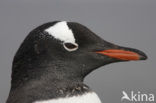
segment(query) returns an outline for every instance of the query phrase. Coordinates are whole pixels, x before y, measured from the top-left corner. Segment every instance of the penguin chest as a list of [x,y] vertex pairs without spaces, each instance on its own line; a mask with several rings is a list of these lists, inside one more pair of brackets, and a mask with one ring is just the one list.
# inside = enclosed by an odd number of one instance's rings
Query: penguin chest
[[36,103],[101,103],[101,101],[97,95],[96,93],[92,92],[88,93],[86,93],[82,95],[75,96],[71,97],[60,98],[47,100],[39,101],[33,102]]

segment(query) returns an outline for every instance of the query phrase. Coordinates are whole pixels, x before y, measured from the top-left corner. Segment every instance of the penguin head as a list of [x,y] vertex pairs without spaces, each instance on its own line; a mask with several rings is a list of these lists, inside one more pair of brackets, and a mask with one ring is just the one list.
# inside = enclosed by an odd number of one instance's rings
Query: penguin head
[[[66,74],[69,78],[83,78],[89,73],[97,68],[110,63],[126,61],[137,60],[143,60],[147,59],[147,57],[142,51],[135,49],[124,47],[122,47],[106,41],[101,38],[94,33],[86,27],[78,23],[73,22],[59,21],[54,21],[56,22],[52,22],[44,24],[31,31],[29,35],[26,38],[20,47],[15,56],[13,64],[13,69],[17,70],[16,68],[22,67],[22,65],[29,64],[27,68],[23,68],[27,70],[23,70],[25,73],[29,71],[37,73],[37,72],[42,71],[42,72],[46,71],[51,72],[56,74],[57,73],[62,76],[65,77]],[[36,68],[39,68],[42,67],[39,71]],[[34,64],[36,67],[35,69]]]

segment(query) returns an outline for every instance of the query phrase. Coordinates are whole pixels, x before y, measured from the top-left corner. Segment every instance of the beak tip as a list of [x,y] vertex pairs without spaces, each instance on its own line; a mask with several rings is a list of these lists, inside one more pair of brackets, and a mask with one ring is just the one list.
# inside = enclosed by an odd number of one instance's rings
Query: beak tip
[[140,56],[140,60],[147,60],[148,58],[148,56],[144,53],[143,52]]
[[130,51],[131,51],[138,54],[139,57],[138,60],[147,60],[148,58],[148,56],[142,51],[137,49],[129,48],[124,49]]

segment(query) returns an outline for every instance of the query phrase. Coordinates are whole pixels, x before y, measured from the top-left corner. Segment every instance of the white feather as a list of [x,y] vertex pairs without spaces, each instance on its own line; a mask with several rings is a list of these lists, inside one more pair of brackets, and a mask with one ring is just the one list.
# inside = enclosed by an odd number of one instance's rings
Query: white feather
[[50,27],[45,30],[47,32],[54,37],[54,38],[64,42],[75,43],[75,39],[72,31],[68,26],[66,21],[63,21],[59,22],[54,25]]
[[96,93],[92,92],[91,92],[89,93],[88,93],[81,95],[71,97],[67,97],[55,99],[46,100],[42,101],[37,101],[33,103],[101,103],[100,99],[99,98]]

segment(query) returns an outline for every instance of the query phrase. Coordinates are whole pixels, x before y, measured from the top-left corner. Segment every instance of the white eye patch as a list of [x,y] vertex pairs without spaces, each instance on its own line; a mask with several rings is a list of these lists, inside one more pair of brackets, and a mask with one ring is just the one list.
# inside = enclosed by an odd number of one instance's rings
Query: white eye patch
[[79,44],[75,43],[75,40],[74,35],[72,31],[68,26],[66,21],[63,21],[59,22],[52,26],[46,29],[45,31],[56,39],[62,41],[63,43],[64,48],[69,51],[74,51],[78,49],[78,45]]
[[68,26],[66,21],[61,21],[63,22],[59,22],[54,25],[50,27],[45,30],[47,32],[56,39],[60,40],[61,41],[66,42],[75,43],[75,39],[72,31]]

